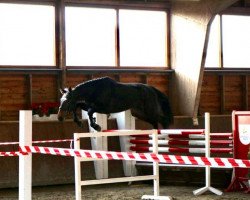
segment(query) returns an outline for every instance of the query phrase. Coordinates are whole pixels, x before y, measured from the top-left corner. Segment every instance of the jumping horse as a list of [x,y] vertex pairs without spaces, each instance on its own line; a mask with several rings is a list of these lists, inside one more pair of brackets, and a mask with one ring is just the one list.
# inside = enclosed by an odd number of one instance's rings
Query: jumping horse
[[162,125],[162,128],[168,128],[173,121],[173,117],[169,101],[166,95],[155,88],[146,84],[136,83],[120,83],[108,77],[104,77],[84,82],[78,85],[74,88],[69,88],[61,89],[62,96],[60,101],[60,105],[58,113],[58,120],[63,121],[66,113],[73,113],[74,122],[80,127],[84,126],[77,116],[77,109],[81,109],[87,111],[89,118],[91,127],[100,132],[101,128],[97,123],[93,115],[95,112],[105,114],[116,113],[130,109],[133,116],[149,123],[156,129],[158,129],[158,123]]

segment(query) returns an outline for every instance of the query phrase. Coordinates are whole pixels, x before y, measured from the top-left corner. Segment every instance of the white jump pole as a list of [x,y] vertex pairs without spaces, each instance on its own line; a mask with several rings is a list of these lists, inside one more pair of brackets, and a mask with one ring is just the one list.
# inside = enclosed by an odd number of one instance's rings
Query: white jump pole
[[[168,196],[160,196],[160,189],[159,172],[159,163],[157,162],[153,162],[153,174],[155,177],[153,181],[153,185],[154,195],[143,195],[141,199],[145,199],[166,200],[172,200],[172,197]],[[153,146],[153,152],[154,154],[158,154],[158,135],[157,131],[152,134]]]
[[[32,200],[32,153],[27,154],[29,155],[19,155],[19,200]],[[19,113],[19,145],[22,146],[31,146],[32,144],[32,111],[27,111],[21,110]]]
[[[120,130],[124,129],[127,130],[134,130],[136,129],[135,124],[135,117],[132,116],[130,110],[128,110],[121,112],[110,115],[114,118],[116,118],[119,131]],[[135,165],[136,165],[136,161],[132,161],[124,160],[122,162],[125,176],[135,176],[137,175],[137,171]],[[131,136],[121,136],[119,137],[120,143],[121,151],[125,152],[129,152],[131,144],[129,143],[130,137]]]
[[[81,200],[81,195],[82,197],[81,192],[81,162],[80,158],[79,158],[76,156],[74,156],[74,161],[75,177],[75,199],[77,200]],[[75,133],[74,135],[74,148],[78,150],[79,148],[80,150],[80,137],[79,139]]]
[[[96,179],[101,179],[108,178],[108,160],[97,160],[99,161],[94,161],[94,163]],[[103,136],[104,137],[99,137],[91,138],[91,145],[93,150],[108,150],[108,142],[107,137]],[[107,130],[107,116],[106,114],[94,113],[93,117],[95,117],[96,121],[97,124],[101,126],[102,130]],[[86,111],[82,111],[82,115],[84,119],[88,119],[89,128],[90,132],[94,133],[98,132],[90,126],[90,121],[88,115]]]
[[[202,188],[198,189],[194,191],[193,192],[194,195],[199,195],[205,193],[207,191],[209,191],[213,193],[218,195],[222,195],[223,193],[219,190],[215,188],[211,187],[211,168],[210,166],[206,166],[205,168],[206,178],[206,186]],[[210,115],[209,113],[205,113],[205,156],[208,158],[210,158]]]

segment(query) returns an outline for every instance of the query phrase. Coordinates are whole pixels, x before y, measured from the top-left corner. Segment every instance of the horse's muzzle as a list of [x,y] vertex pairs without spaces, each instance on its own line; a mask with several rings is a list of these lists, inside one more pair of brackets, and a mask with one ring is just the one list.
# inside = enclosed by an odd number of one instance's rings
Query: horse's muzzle
[[62,122],[64,119],[64,112],[63,111],[59,111],[58,114],[57,119],[58,117],[58,120]]
[[61,122],[65,119],[61,116],[58,116],[58,120]]

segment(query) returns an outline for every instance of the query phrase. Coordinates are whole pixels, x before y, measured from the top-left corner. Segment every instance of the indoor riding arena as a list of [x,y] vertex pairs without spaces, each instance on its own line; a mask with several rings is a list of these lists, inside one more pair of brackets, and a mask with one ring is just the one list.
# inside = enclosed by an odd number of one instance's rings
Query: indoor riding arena
[[159,200],[245,200],[250,199],[250,150],[250,0],[17,0],[0,0],[0,200],[134,200],[138,199]]

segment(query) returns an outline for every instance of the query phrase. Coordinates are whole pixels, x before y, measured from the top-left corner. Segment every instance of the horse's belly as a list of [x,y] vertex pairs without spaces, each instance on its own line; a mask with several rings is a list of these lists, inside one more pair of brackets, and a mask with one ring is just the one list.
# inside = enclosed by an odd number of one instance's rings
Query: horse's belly
[[125,104],[118,103],[114,103],[116,104],[109,103],[111,104],[106,105],[102,107],[96,108],[96,112],[106,114],[121,112],[127,110],[131,108],[131,106],[124,103]]

